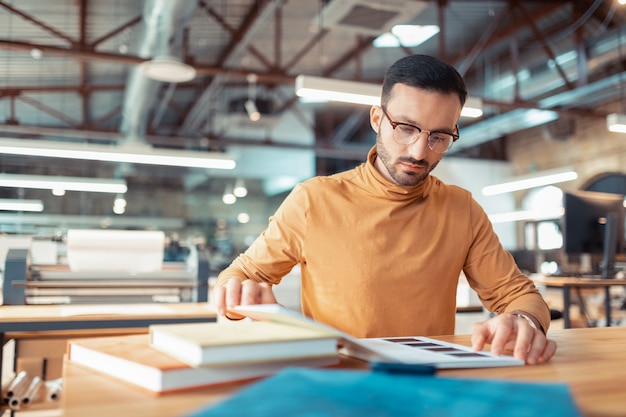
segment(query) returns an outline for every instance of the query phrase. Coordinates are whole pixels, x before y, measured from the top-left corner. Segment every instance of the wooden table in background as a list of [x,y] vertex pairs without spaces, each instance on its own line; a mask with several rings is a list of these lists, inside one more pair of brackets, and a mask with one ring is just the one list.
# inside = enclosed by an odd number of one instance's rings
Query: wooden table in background
[[[593,278],[579,277],[561,277],[537,275],[532,277],[536,284],[545,286],[549,288],[561,288],[563,296],[563,310],[564,328],[571,328],[570,312],[571,302],[571,289],[579,290],[583,288],[600,288],[604,289],[604,305],[605,309],[606,327],[611,326],[611,307],[610,288],[614,286],[626,286],[626,280],[613,278],[611,279]],[[585,300],[578,300],[583,304]]]
[[116,329],[119,333],[136,332],[143,328],[145,332],[150,324],[158,324],[215,321],[217,316],[213,307],[206,303],[174,303],[170,304],[148,303],[149,304],[57,305],[34,305],[0,306],[0,383],[2,372],[2,348],[7,341],[12,339],[16,340],[16,352],[18,341],[22,338],[34,339],[55,336],[79,336],[105,334],[109,334]]
[[[568,384],[576,402],[583,414],[588,417],[626,416],[626,328],[605,328],[565,329],[551,331],[548,336],[558,343],[558,352],[549,363],[533,366],[439,371],[439,375],[471,378],[502,379],[533,382],[552,382]],[[165,395],[158,397],[66,362],[64,366],[64,385],[61,403],[61,415],[67,417],[143,416],[160,417],[182,416],[207,405],[225,398],[246,385],[235,384]],[[469,335],[438,337],[438,339],[466,345],[471,344]],[[348,360],[344,364],[348,367],[366,368],[363,364]]]

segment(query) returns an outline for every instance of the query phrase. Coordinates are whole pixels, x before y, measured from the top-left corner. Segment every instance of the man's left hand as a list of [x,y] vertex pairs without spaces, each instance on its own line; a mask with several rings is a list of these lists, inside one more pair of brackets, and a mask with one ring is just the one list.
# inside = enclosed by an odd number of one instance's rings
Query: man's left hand
[[556,342],[547,338],[541,330],[533,328],[527,320],[509,313],[505,313],[496,316],[487,321],[475,324],[472,329],[472,347],[476,350],[482,350],[486,344],[491,344],[491,352],[496,355],[500,355],[506,350],[513,350],[513,357],[524,360],[526,364],[532,365],[548,361],[556,352]]

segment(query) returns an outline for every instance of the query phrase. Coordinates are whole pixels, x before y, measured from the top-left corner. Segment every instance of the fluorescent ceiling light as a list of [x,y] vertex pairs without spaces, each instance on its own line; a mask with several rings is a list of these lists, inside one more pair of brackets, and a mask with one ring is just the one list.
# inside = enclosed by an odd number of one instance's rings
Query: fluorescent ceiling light
[[228,184],[227,184],[223,195],[222,200],[224,204],[231,205],[235,203],[237,199],[238,198],[234,195],[232,185]]
[[376,38],[373,42],[373,46],[377,48],[402,47],[415,47],[420,45],[432,37],[439,33],[440,29],[437,25],[394,25],[390,32],[384,33]]
[[0,210],[5,211],[18,211],[39,212],[43,211],[44,208],[42,200],[28,199],[0,199]]
[[127,202],[123,196],[124,195],[118,194],[115,199],[114,202],[113,207],[113,211],[114,213],[119,215],[124,213],[127,205]]
[[242,224],[246,224],[249,223],[250,219],[250,218],[249,214],[245,212],[242,212],[237,215],[237,221]]
[[12,226],[17,226],[18,230],[27,226],[48,226],[57,228],[61,225],[77,228],[100,228],[123,229],[123,228],[159,230],[179,230],[184,227],[186,223],[184,219],[180,218],[149,217],[143,216],[132,217],[126,216],[105,216],[46,214],[22,213],[0,213],[0,230],[4,230]]
[[256,105],[255,101],[249,99],[245,101],[244,106],[247,113],[251,121],[255,122],[256,121],[260,120],[261,116],[261,115]]
[[127,192],[127,186],[125,181],[120,179],[109,179],[75,177],[55,176],[33,175],[11,174],[0,173],[0,187],[59,190],[113,193],[118,194]]
[[483,116],[483,103],[482,99],[474,97],[467,97],[465,104],[461,112],[461,117],[476,118]]
[[148,78],[158,81],[176,83],[189,81],[195,78],[196,74],[196,69],[184,63],[178,58],[171,56],[160,56],[144,62],[139,65],[140,71]]
[[236,164],[234,160],[226,154],[211,152],[194,152],[179,150],[156,149],[148,145],[128,145],[114,146],[33,140],[11,139],[3,139],[0,143],[0,154],[47,157],[98,161],[183,167],[212,169],[234,169]]
[[546,220],[560,218],[564,213],[564,209],[560,207],[543,210],[528,210],[494,214],[487,215],[492,223],[499,223],[519,221],[529,220],[533,220],[537,221],[542,220]]
[[612,132],[621,133],[626,133],[626,115],[622,114],[613,113],[608,115],[606,120],[607,122],[607,129]]
[[238,198],[242,198],[247,196],[248,192],[248,191],[243,180],[241,179],[237,179],[235,183],[235,185],[233,189],[233,194]]
[[508,182],[484,187],[482,190],[483,195],[488,196],[538,187],[574,180],[578,178],[578,174],[570,168],[551,170],[524,176],[517,177]]
[[[373,105],[380,105],[380,98],[382,91],[382,86],[374,84],[304,75],[300,75],[296,77],[295,86],[296,95],[310,101],[336,101],[356,104]],[[483,114],[482,109],[482,100],[478,98],[468,97],[465,105],[461,112],[461,116],[466,117],[479,117]]]
[[333,79],[304,75],[300,75],[296,77],[295,84],[296,95],[309,99],[313,99],[344,102],[356,104],[373,105],[380,105],[380,99],[382,86],[373,84],[344,80]]

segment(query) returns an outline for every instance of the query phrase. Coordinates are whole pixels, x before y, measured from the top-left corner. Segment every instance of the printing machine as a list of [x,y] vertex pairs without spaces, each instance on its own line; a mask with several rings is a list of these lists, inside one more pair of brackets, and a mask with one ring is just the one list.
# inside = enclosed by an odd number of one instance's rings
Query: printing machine
[[73,270],[67,263],[47,264],[36,264],[32,262],[31,249],[19,248],[11,248],[7,251],[3,276],[2,292],[4,305],[45,304],[105,304],[159,302],[204,302],[208,301],[209,260],[207,252],[191,247],[185,260],[163,261],[159,270],[142,271],[97,269],[87,270]]

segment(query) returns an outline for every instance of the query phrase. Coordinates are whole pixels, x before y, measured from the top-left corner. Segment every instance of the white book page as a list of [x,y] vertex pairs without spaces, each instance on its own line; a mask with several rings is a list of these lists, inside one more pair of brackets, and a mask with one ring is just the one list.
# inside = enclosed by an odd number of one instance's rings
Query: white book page
[[498,356],[486,351],[475,351],[470,347],[419,336],[410,337],[360,339],[361,343],[376,351],[381,352],[402,363],[411,364],[428,364],[440,369],[453,368],[484,367],[509,366],[517,366],[524,365],[524,361],[508,355],[502,355]]
[[485,351],[476,352],[472,348],[457,344],[450,343],[419,336],[388,338],[356,338],[339,330],[315,321],[297,312],[285,308],[277,304],[239,305],[232,310],[256,320],[267,320],[299,326],[305,326],[330,331],[338,335],[341,346],[339,353],[369,362],[376,361],[412,364],[428,364],[440,369],[453,368],[511,366],[525,365],[523,361],[508,355],[497,356]]

